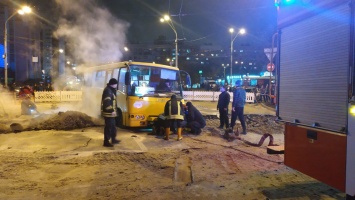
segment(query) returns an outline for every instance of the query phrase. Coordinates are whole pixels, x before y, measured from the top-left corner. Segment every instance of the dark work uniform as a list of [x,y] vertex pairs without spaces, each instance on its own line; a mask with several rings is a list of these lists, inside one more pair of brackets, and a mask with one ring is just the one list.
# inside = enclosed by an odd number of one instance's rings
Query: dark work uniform
[[176,97],[172,97],[171,100],[167,101],[167,102],[165,105],[164,111],[164,115],[166,118],[166,122],[165,127],[168,128],[174,126],[173,122],[174,123],[177,122],[177,127],[180,128],[181,126],[181,122],[183,121],[184,117],[183,113],[183,109],[181,106],[181,105],[180,101],[177,101]]
[[233,94],[233,98],[232,109],[233,107],[235,111],[232,110],[231,125],[232,129],[235,126],[237,118],[238,120],[238,117],[240,121],[242,126],[243,131],[242,134],[246,134],[246,126],[244,116],[244,108],[246,97],[246,92],[242,87],[238,87],[234,90]]
[[187,122],[187,127],[191,128],[191,133],[195,134],[199,134],[201,133],[201,129],[205,127],[206,126],[206,122],[204,118],[200,112],[193,106],[191,102],[187,102],[186,105],[188,109]]
[[113,115],[111,114],[116,111],[116,89],[112,88],[111,86],[107,85],[104,90],[102,96],[101,113],[105,120],[104,137],[104,146],[111,146],[110,142],[109,141],[111,138],[111,142],[114,143],[117,141],[116,138],[117,133],[116,132],[115,117],[117,117],[117,114]]
[[170,128],[170,127],[174,127],[175,123],[177,126],[177,132],[178,136],[177,140],[181,140],[182,138],[181,134],[182,132],[181,124],[184,119],[183,112],[183,110],[181,102],[177,100],[176,95],[172,95],[170,100],[166,102],[164,109],[164,116],[166,117],[165,130],[165,140],[169,140]]
[[223,128],[225,124],[227,129],[228,128],[229,128],[228,110],[228,106],[230,101],[230,95],[227,91],[223,91],[219,96],[217,107],[218,111],[219,109],[220,119],[220,124],[219,128]]

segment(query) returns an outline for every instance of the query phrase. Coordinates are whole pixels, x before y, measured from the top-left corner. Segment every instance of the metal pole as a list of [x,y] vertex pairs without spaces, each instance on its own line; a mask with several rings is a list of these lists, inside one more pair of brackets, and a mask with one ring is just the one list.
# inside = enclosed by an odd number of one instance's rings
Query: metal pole
[[168,23],[170,27],[171,27],[175,34],[175,65],[177,69],[178,67],[178,37],[176,29],[172,21],[171,20],[170,18],[168,22]]
[[[275,38],[278,34],[278,33],[274,33],[272,37],[271,53],[270,58],[270,62],[269,64],[272,70],[273,61],[274,45],[274,43]],[[271,91],[272,87],[271,80],[272,71],[270,69],[269,74],[269,91],[270,103],[272,103],[271,100],[272,102],[271,97]]]
[[232,88],[233,83],[232,74],[233,60],[233,43],[234,39],[233,41],[232,36],[233,33],[231,33],[231,48],[230,46],[231,51],[230,60],[231,64],[230,67],[230,84]]
[[174,30],[176,36],[175,45],[175,53],[176,55],[175,56],[176,60],[175,65],[177,69],[178,67],[178,39],[177,32]]
[[178,43],[178,38],[176,30],[174,25],[172,21],[171,22],[171,18],[168,22],[169,25],[172,30],[173,28],[173,30],[175,34],[175,66],[177,69],[178,65],[178,59],[179,53],[178,46],[177,41]]
[[232,74],[233,60],[233,44],[235,39],[236,39],[240,32],[238,32],[233,39],[233,33],[231,33],[231,54],[230,58],[231,56],[231,61],[230,61],[231,63],[230,70],[231,78],[230,76],[231,83],[231,87],[233,82]]
[[4,36],[4,56],[3,54],[4,60],[4,77],[5,81],[4,79],[5,88],[9,87],[8,86],[8,80],[7,65],[7,23],[5,23],[5,27],[4,31],[5,29]]
[[223,67],[224,69],[224,80],[225,78],[225,67]]
[[160,21],[163,22],[167,22],[168,24],[174,32],[175,34],[175,67],[178,68],[178,37],[176,29],[170,17],[166,15],[165,14],[164,18],[161,18]]
[[4,56],[3,54],[4,58],[4,72],[5,84],[5,88],[8,88],[8,63],[7,59],[8,55],[7,50],[7,25],[9,20],[17,14],[17,12],[13,13],[5,22],[4,35]]

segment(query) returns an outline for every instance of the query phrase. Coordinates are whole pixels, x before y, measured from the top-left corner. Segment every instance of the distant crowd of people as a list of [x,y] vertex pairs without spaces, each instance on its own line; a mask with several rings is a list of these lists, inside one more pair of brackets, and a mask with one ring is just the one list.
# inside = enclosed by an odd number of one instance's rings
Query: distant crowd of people
[[254,88],[253,89],[254,95],[255,93],[256,102],[264,102],[273,103],[272,99],[269,97],[275,95],[275,84],[272,84],[270,89],[268,84],[265,85],[267,86],[262,85],[258,85]]

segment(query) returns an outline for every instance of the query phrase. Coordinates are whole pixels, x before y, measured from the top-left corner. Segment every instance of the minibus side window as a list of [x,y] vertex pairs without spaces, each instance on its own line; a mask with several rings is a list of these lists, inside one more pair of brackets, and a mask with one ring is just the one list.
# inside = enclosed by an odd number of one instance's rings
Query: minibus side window
[[121,68],[119,74],[118,86],[118,90],[124,93],[125,93],[126,88],[125,83],[125,75],[127,71],[127,68]]
[[106,85],[105,83],[106,71],[98,71],[96,74],[94,82],[94,87],[105,87]]
[[84,82],[85,86],[90,87],[92,86],[92,82],[93,78],[94,75],[89,73],[90,74],[85,74],[84,77]]
[[112,78],[114,78],[118,80],[119,80],[118,73],[119,75],[119,70],[121,69],[114,69]]

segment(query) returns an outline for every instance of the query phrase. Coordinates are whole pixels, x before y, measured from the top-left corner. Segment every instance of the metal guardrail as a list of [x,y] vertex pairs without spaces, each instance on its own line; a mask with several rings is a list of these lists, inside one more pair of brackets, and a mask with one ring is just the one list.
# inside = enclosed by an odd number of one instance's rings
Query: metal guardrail
[[82,101],[82,91],[46,91],[44,92],[35,92],[34,96],[35,96],[34,102],[65,102],[78,101]]
[[[187,100],[191,100],[208,101],[218,101],[219,96],[221,92],[213,91],[184,91],[183,94],[183,98]],[[249,103],[254,103],[256,98],[254,93],[247,92],[246,95],[246,102]],[[232,103],[233,99],[233,94],[234,93],[230,92],[230,100]]]
[[[47,91],[45,92],[35,92],[35,102],[60,102],[81,101],[82,99],[82,91]],[[183,94],[183,98],[187,100],[208,101],[218,101],[219,95],[222,92],[212,91],[184,91]],[[254,93],[251,93],[247,92],[246,95],[246,102],[249,103],[254,103],[255,101],[255,97]],[[230,100],[232,103],[233,99],[233,93],[230,93]]]

